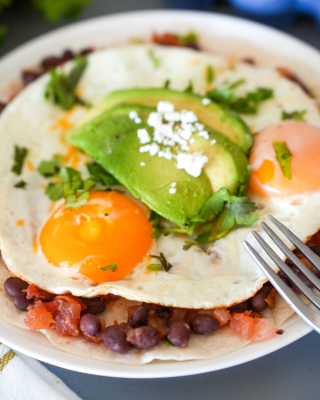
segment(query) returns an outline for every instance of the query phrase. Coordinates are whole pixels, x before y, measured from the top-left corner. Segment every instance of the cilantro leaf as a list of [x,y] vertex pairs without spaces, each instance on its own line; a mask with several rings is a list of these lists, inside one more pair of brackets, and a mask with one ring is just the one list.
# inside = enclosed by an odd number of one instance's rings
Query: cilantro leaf
[[190,32],[184,35],[181,35],[179,36],[182,41],[186,44],[190,44],[196,42],[198,38],[196,33],[192,32]]
[[54,155],[52,160],[46,161],[42,161],[38,167],[37,170],[40,174],[46,178],[49,178],[54,176],[58,174],[60,169],[62,156],[58,154],[57,154],[55,155]]
[[14,150],[14,163],[12,167],[11,171],[17,175],[21,175],[22,170],[25,159],[28,153],[28,149],[23,147],[18,147],[20,146],[15,145]]
[[218,103],[227,104],[231,103],[231,102],[234,98],[234,96],[233,89],[245,83],[245,79],[240,79],[236,81],[227,86],[227,87],[219,89],[214,89],[211,91],[207,92],[207,96],[212,100]]
[[52,201],[56,201],[62,198],[63,196],[63,187],[62,182],[55,182],[57,183],[49,182],[45,189],[45,193],[49,198]]
[[159,264],[151,264],[146,268],[153,271],[157,271],[161,270],[161,265]]
[[156,69],[160,67],[161,63],[161,62],[160,58],[159,58],[155,56],[153,51],[151,50],[150,49],[149,53],[148,53],[153,64]]
[[100,182],[104,184],[106,187],[114,185],[118,183],[116,179],[101,167],[99,164],[95,163],[90,163],[92,164],[87,164],[87,168],[92,178],[96,180],[96,182]]
[[80,79],[87,65],[87,58],[83,56],[75,58],[74,66],[68,74],[66,74],[63,72],[59,72],[54,68],[50,70],[51,77],[50,81],[46,84],[45,98],[49,101],[67,111],[77,103],[84,105],[88,105],[83,100],[79,99],[75,93],[75,90]]
[[230,194],[229,190],[225,188],[222,188],[213,194],[207,201],[202,208],[198,216],[194,217],[191,221],[196,225],[205,224],[200,229],[200,233],[195,242],[185,242],[184,250],[188,250],[192,245],[208,243],[219,239],[227,234],[231,229],[237,225],[252,225],[257,220],[258,215],[253,213],[257,208],[255,204],[248,198],[235,196]]
[[17,182],[14,186],[16,188],[20,188],[24,189],[26,187],[27,183],[25,181],[21,180]]
[[161,263],[161,264],[165,270],[166,271],[168,272],[172,267],[173,266],[169,263],[168,262],[165,257],[163,253],[160,253],[159,257],[158,255],[150,255],[150,257],[158,259]]
[[304,115],[306,114],[306,110],[300,110],[302,111],[295,110],[297,111],[290,112],[282,111],[282,114],[281,119],[284,120],[288,120],[305,121]]
[[256,113],[261,102],[273,97],[273,90],[266,88],[258,88],[257,90],[252,92],[248,92],[245,96],[232,101],[229,105],[234,111],[244,114],[252,114]]
[[117,270],[119,269],[116,263],[115,262],[110,265],[102,268],[100,269],[103,271],[111,270],[113,272],[119,271]]
[[189,80],[189,84],[188,85],[184,91],[186,93],[191,93],[192,95],[193,91],[193,84],[192,80]]
[[33,6],[38,10],[43,13],[45,17],[49,20],[54,21],[58,19],[63,16],[71,17],[75,17],[82,9],[85,5],[91,2],[91,0],[36,0],[32,0]]
[[213,81],[214,77],[214,70],[212,66],[210,65],[209,64],[206,68],[206,82],[209,84]]
[[292,155],[287,146],[285,142],[273,142],[273,146],[275,150],[276,153],[276,157],[279,162],[285,177],[290,180],[292,178],[291,169],[291,165]]
[[171,80],[167,79],[164,84],[163,87],[163,88],[168,89],[170,86],[170,81]]

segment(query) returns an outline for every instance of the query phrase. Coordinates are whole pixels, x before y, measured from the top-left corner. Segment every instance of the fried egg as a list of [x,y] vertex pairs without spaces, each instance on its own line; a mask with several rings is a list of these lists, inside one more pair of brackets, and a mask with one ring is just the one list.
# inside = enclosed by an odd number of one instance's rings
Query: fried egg
[[[89,56],[89,63],[80,84],[83,98],[95,105],[114,90],[137,87],[162,87],[169,78],[171,89],[184,90],[191,80],[197,93],[204,94],[208,87],[205,74],[208,64],[216,71],[215,86],[220,87],[244,78],[245,83],[235,89],[236,96],[240,96],[261,86],[273,89],[274,97],[264,102],[255,115],[243,116],[253,131],[257,133],[250,157],[251,172],[249,195],[257,204],[259,218],[254,226],[235,229],[203,251],[195,245],[186,251],[182,249],[186,237],[171,234],[151,239],[152,226],[149,220],[150,210],[129,193],[91,191],[87,204],[78,209],[66,210],[63,201],[52,203],[43,191],[47,181],[35,170],[41,161],[51,159],[54,154],[62,154],[64,163],[80,171],[86,177],[86,164],[90,159],[65,141],[66,133],[87,111],[77,106],[66,113],[45,100],[44,93],[49,76],[43,76],[20,93],[5,110],[0,119],[0,235],[1,252],[7,268],[14,274],[50,292],[57,293],[70,292],[75,295],[88,297],[111,293],[133,300],[151,302],[170,306],[192,308],[209,308],[230,306],[253,296],[266,280],[243,246],[243,241],[248,240],[261,253],[251,234],[253,229],[261,230],[259,222],[266,221],[269,214],[274,215],[304,240],[320,228],[320,191],[318,187],[320,163],[317,153],[320,148],[320,117],[316,103],[295,84],[281,77],[275,70],[238,63],[231,66],[226,58],[185,49],[143,46],[102,50]],[[283,175],[272,146],[273,141],[285,141],[292,154],[292,178],[289,182]],[[16,143],[29,149],[22,174],[19,178],[11,172],[13,161],[13,150]],[[149,270],[148,265],[160,262],[151,257],[162,252],[172,266],[169,272]],[[307,122],[289,121],[280,122],[283,109],[288,112],[306,110],[304,117]],[[25,189],[14,188],[15,183],[22,178],[27,184]],[[150,57],[150,49],[160,61],[156,68]]]

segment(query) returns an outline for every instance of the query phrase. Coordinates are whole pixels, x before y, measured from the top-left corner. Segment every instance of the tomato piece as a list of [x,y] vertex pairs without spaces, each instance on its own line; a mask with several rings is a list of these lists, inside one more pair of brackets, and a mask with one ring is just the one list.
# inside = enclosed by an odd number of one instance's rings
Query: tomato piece
[[267,320],[263,318],[259,318],[261,319],[256,319],[256,322],[253,335],[251,339],[252,343],[257,343],[269,340],[277,336],[277,333],[278,329],[274,326]]
[[51,313],[47,310],[44,304],[41,300],[37,300],[34,305],[34,307],[27,312],[24,319],[25,324],[32,330],[48,329],[50,327],[55,323]]
[[216,319],[217,319],[220,325],[220,327],[228,323],[231,319],[231,314],[228,309],[224,308],[217,308],[213,310],[212,316]]
[[35,285],[33,284],[29,284],[29,285],[27,288],[27,297],[28,299],[45,300],[53,300],[55,296],[56,295],[47,292],[39,288]]
[[230,321],[230,327],[233,329],[237,330],[244,339],[249,340],[252,338],[254,331],[255,323],[256,325],[255,319],[250,317],[250,316],[245,313],[234,313]]

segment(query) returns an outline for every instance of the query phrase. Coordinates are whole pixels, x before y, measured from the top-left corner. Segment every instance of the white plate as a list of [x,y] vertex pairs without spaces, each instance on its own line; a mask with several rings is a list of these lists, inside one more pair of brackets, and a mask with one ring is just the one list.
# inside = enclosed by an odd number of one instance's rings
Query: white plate
[[[52,54],[57,54],[67,48],[75,50],[90,46],[101,47],[125,43],[131,37],[149,38],[153,31],[159,32],[170,31],[183,33],[191,30],[200,33],[201,47],[208,50],[253,57],[270,62],[270,56],[266,57],[268,53],[273,55],[273,60],[281,60],[280,65],[295,65],[307,79],[313,77],[320,79],[320,54],[309,46],[280,32],[255,23],[235,18],[209,13],[166,11],[147,11],[102,17],[78,23],[42,36],[11,52],[0,61],[0,81],[17,78],[22,69],[39,61],[42,57]],[[155,362],[142,366],[134,366],[110,364],[78,357],[62,352],[51,345],[44,335],[38,332],[33,332],[16,328],[0,319],[0,341],[20,352],[45,362],[61,367],[76,371],[106,376],[129,378],[160,378],[182,376],[208,372],[230,367],[255,359],[284,347],[310,332],[311,328],[294,315],[284,326],[285,333],[267,342],[252,345],[217,359],[201,361],[175,362]],[[300,60],[305,64],[301,66]]]

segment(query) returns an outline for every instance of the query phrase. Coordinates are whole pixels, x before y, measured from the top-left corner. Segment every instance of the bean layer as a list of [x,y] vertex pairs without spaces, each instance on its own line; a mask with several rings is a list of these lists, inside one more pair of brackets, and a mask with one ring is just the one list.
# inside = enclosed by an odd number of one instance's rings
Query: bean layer
[[100,333],[101,329],[101,322],[99,318],[92,314],[88,313],[82,316],[80,322],[80,327],[81,331],[85,331],[91,335],[92,336],[96,336]]
[[18,309],[22,311],[27,311],[27,308],[31,305],[33,304],[33,299],[27,299],[27,297],[26,293],[19,293],[21,294],[17,294],[14,298],[14,306]]
[[7,293],[9,295],[13,297],[21,293],[22,290],[27,289],[28,285],[28,283],[24,281],[17,277],[10,277],[5,281],[4,286],[5,290]]
[[190,326],[183,320],[178,320],[171,322],[169,326],[169,331],[167,337],[168,339],[173,345],[181,347],[185,347],[187,344],[190,338],[191,332]]
[[201,334],[208,334],[212,333],[218,329],[219,327],[219,323],[216,319],[211,316],[207,315],[199,315],[195,317],[190,321],[190,326],[192,330],[196,333]]
[[110,326],[103,332],[101,336],[105,344],[108,349],[119,354],[125,354],[129,351],[131,346],[130,345],[126,339],[126,335],[123,329],[119,326]]

